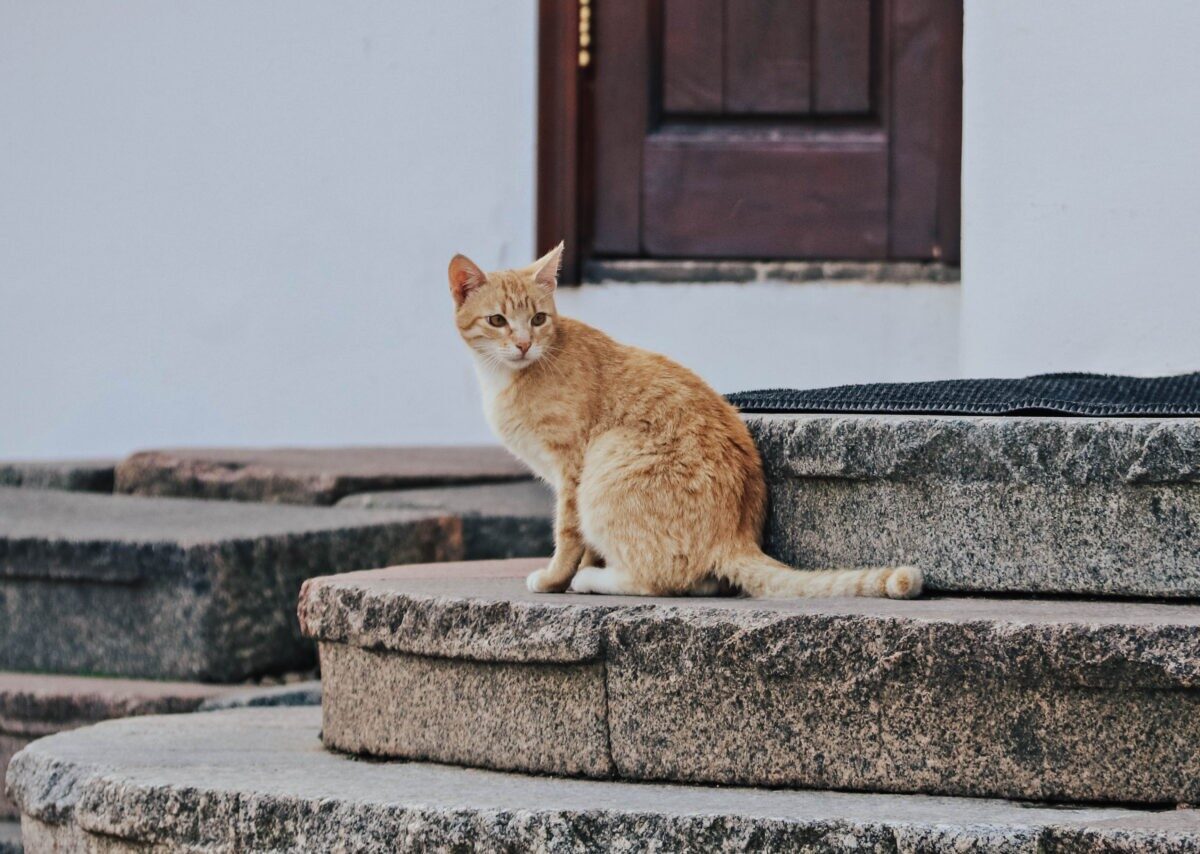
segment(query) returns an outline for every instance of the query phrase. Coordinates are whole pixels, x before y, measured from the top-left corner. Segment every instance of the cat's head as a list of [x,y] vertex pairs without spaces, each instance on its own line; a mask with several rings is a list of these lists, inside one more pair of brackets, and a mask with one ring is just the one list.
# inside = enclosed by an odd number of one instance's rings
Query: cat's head
[[456,255],[449,264],[449,284],[456,308],[456,321],[460,334],[469,347],[489,364],[514,371],[522,370],[544,356],[550,347],[556,333],[557,316],[554,299],[563,248],[562,243],[525,268],[485,273],[464,255]]

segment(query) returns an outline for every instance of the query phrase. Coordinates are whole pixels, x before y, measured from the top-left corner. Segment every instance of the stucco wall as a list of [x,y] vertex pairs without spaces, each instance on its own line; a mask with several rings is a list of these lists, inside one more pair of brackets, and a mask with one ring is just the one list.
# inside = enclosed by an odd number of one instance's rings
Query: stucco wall
[[1085,370],[1155,374],[1200,369],[1200,104],[1200,5],[1191,0],[1156,0],[1152,3],[1105,0],[966,0],[964,131],[964,281],[961,338],[962,368],[966,373],[1016,375],[1049,370]]

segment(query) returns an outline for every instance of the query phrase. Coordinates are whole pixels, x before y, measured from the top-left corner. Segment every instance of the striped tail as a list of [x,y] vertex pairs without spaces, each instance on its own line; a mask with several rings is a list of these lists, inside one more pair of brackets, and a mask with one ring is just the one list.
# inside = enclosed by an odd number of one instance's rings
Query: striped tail
[[716,568],[715,575],[738,586],[747,594],[756,598],[804,598],[848,596],[886,597],[896,599],[914,598],[921,593],[923,581],[920,569],[908,566],[858,569],[798,570],[771,558],[755,548]]

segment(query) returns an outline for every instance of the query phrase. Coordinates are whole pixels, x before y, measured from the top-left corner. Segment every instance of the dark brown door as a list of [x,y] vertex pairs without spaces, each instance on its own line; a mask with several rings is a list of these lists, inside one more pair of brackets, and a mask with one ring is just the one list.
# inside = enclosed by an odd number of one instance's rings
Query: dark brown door
[[590,208],[591,254],[598,256],[836,259],[958,259],[962,0],[593,0],[591,193],[583,196]]

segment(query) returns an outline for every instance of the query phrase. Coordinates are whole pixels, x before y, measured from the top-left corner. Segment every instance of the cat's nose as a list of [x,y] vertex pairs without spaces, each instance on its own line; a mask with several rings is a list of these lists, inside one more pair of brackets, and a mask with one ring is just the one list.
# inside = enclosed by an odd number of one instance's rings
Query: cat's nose
[[519,342],[515,342],[516,346],[520,351],[523,357],[531,347],[531,341]]

